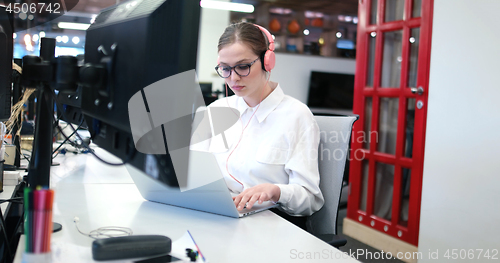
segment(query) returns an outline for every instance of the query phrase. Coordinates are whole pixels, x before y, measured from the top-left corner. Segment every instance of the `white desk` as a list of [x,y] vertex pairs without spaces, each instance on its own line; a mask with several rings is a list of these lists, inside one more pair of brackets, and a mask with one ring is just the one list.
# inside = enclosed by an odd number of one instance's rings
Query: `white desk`
[[[66,154],[67,156],[56,157],[61,166],[52,167],[51,184],[55,191],[55,200],[53,212],[53,221],[62,224],[63,230],[53,234],[51,246],[54,262],[93,262],[90,248],[93,240],[79,233],[72,219],[76,216],[80,218],[79,227],[84,233],[105,226],[121,226],[130,227],[135,234],[158,234],[170,237],[174,242],[188,230],[190,231],[207,260],[213,263],[236,262],[358,262],[334,248],[269,211],[263,212],[241,219],[236,219],[147,201],[142,198],[125,167],[113,167],[102,164],[89,154],[85,155]],[[24,248],[24,236],[21,237],[14,262],[21,262],[21,255]],[[102,156],[104,151],[97,151]]]
[[[15,186],[3,186],[3,192],[0,193],[0,199],[5,200],[5,199],[9,199],[11,198],[15,188]],[[5,202],[0,205],[1,211],[2,211],[2,215],[4,215],[6,210],[9,203],[10,202]]]

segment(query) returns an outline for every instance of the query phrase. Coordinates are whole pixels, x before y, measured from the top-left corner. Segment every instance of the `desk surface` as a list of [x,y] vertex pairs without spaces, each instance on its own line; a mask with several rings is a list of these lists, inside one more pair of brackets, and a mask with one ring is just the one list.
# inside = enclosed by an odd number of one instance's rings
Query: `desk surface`
[[[4,200],[6,199],[10,199],[12,196],[13,191],[14,193],[15,186],[5,186],[4,184],[3,188],[3,192],[0,193],[0,199]],[[9,203],[10,202],[5,202],[1,204],[0,205],[1,211],[3,216],[5,212]]]
[[[60,165],[51,168],[51,186],[55,191],[55,201],[53,211],[53,221],[62,224],[63,230],[53,234],[51,246],[54,262],[93,262],[90,248],[93,240],[79,233],[73,221],[75,216],[79,217],[79,227],[82,232],[89,232],[100,227],[109,226],[131,227],[134,234],[158,234],[170,237],[174,242],[189,230],[208,261],[217,263],[232,262],[358,262],[299,228],[269,211],[262,212],[242,219],[238,219],[146,201],[137,190],[125,167],[114,167],[103,164],[90,155],[78,155],[69,154],[56,158]],[[21,255],[24,248],[24,236],[21,237],[14,262],[21,262]],[[106,155],[101,149],[97,154]],[[108,160],[114,156],[109,156]]]

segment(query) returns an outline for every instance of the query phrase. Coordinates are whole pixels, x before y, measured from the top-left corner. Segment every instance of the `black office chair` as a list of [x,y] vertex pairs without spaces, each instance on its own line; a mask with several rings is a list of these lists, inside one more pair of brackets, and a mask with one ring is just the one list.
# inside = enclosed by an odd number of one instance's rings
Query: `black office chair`
[[337,221],[339,204],[342,191],[344,170],[348,154],[349,142],[353,123],[359,118],[356,116],[314,116],[317,122],[320,130],[320,146],[318,150],[318,156],[320,179],[320,188],[323,194],[325,201],[324,206],[318,211],[307,218],[307,231],[331,245],[338,248],[346,244],[347,240],[337,234]]

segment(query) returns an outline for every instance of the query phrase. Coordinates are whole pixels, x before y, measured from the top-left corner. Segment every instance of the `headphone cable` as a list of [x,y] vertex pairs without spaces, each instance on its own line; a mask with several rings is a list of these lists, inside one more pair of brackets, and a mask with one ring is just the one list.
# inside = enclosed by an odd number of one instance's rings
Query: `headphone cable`
[[[243,134],[246,129],[259,108],[263,100],[264,91],[268,84],[271,75],[271,71],[269,71],[269,75],[263,88],[261,92],[260,101],[250,118],[246,125],[243,128],[243,120],[242,120],[240,115],[239,119],[242,126],[242,131],[239,138],[238,142],[228,156],[226,160],[226,170],[230,177],[234,179],[237,182],[244,188],[244,185],[232,175],[229,171],[228,165],[229,159],[236,149],[241,141]],[[226,100],[228,106],[230,108],[228,100],[226,95]],[[226,93],[227,95],[227,84],[226,82]]]

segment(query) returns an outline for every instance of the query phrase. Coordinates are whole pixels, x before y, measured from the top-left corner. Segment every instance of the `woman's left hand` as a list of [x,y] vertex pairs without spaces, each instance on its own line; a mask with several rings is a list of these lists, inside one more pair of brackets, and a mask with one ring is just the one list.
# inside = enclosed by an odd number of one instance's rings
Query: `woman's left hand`
[[246,189],[241,193],[237,196],[233,198],[234,203],[238,211],[244,210],[246,204],[246,209],[251,209],[255,202],[259,202],[261,205],[263,202],[271,200],[271,201],[276,202],[279,200],[281,192],[279,187],[273,184],[265,183]]

